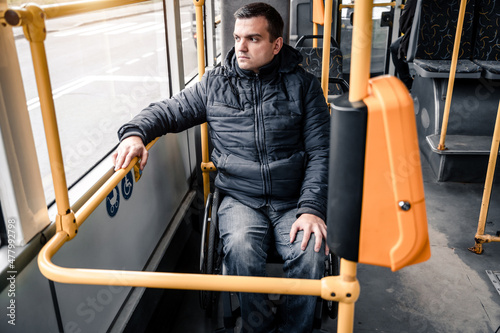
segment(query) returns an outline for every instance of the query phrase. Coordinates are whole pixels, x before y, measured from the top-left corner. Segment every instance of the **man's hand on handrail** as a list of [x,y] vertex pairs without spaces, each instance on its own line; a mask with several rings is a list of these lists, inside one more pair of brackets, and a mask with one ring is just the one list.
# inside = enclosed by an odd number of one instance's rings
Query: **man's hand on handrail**
[[146,165],[149,153],[143,143],[142,139],[138,136],[130,136],[121,141],[117,149],[117,151],[112,154],[113,163],[115,167],[115,171],[120,170],[118,169],[126,168],[134,157],[139,157],[140,161],[140,170],[143,170]]

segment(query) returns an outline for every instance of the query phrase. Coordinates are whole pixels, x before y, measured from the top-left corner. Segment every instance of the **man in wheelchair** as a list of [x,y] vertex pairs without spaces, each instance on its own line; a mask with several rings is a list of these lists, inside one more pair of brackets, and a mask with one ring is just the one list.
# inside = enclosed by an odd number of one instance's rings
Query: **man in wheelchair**
[[[324,261],[329,250],[326,244],[327,229],[325,222],[327,198],[330,116],[318,79],[299,66],[302,57],[298,51],[283,43],[283,19],[274,8],[264,3],[251,3],[235,12],[234,47],[227,55],[224,65],[207,72],[199,82],[169,99],[152,104],[119,130],[120,144],[114,156],[115,169],[125,168],[136,155],[141,158],[140,169],[146,165],[148,153],[144,146],[155,138],[168,132],[177,132],[208,121],[213,145],[212,160],[218,171],[214,185],[225,195],[218,212],[219,229],[224,255],[224,263],[228,275],[264,276],[266,272],[266,257],[272,242],[284,261],[284,272],[287,277],[317,279],[324,275]],[[266,332],[308,332],[312,330],[316,296],[287,296],[280,305],[277,328],[273,317],[261,314],[268,295],[239,293],[243,331]]]

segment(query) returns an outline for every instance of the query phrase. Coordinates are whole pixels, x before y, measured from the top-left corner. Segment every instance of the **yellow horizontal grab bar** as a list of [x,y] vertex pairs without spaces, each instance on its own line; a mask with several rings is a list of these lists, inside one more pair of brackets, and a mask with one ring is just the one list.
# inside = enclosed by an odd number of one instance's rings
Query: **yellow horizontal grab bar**
[[[373,3],[373,7],[384,7],[388,6],[395,7],[396,3],[394,0],[393,2],[383,3]],[[356,6],[353,4],[340,4],[339,6],[339,10],[343,9],[344,8],[353,8]]]
[[487,234],[477,234],[476,233],[475,238],[476,243],[480,244],[494,242],[500,242],[500,237]]
[[79,14],[86,13],[98,10],[111,8],[121,6],[137,3],[149,1],[151,0],[91,0],[89,1],[78,1],[69,3],[55,4],[41,6],[46,15],[48,19]]
[[[70,3],[55,4],[39,6],[40,10],[44,13],[42,19],[49,19],[63,17],[105,9],[143,2],[152,1],[150,0],[92,0],[88,1],[78,1]],[[20,26],[34,20],[31,12],[26,7],[30,5],[23,5],[23,7],[12,7],[5,11],[4,18],[6,22],[13,26]]]
[[307,295],[320,296],[326,299],[346,303],[353,303],[359,298],[359,284],[357,280],[344,279],[340,276],[325,277],[321,280],[258,277],[193,274],[133,271],[72,268],[64,268],[53,264],[51,260],[53,256],[65,243],[68,239],[66,232],[58,231],[41,250],[38,257],[38,263],[41,273],[50,280],[61,283],[97,285],[109,285],[139,287],[197,290],[231,291],[299,295]]

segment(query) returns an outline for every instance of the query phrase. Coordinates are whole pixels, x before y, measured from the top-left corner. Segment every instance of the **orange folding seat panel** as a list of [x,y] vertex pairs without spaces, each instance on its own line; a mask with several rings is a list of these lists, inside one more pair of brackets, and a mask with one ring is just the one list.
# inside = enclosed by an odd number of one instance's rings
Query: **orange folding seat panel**
[[350,103],[346,97],[339,98],[332,105],[329,191],[328,224],[328,243],[333,252],[341,258],[361,263],[390,267],[394,271],[409,265],[427,260],[430,256],[424,192],[413,102],[403,83],[394,77],[384,76],[370,80],[368,97],[359,102]]

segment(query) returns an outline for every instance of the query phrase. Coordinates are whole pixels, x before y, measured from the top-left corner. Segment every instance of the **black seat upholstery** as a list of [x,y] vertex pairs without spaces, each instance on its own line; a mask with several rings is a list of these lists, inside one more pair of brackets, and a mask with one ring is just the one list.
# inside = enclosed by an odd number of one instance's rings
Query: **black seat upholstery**
[[[450,70],[451,64],[451,60],[433,60],[415,59],[413,63],[416,65],[415,69],[418,74],[423,77],[441,77],[445,78],[449,77]],[[479,78],[481,73],[481,67],[480,65],[469,60],[460,60],[457,62],[456,77],[458,78],[471,77],[471,76]]]
[[[296,43],[295,48],[302,54],[303,58],[301,65],[308,72],[313,74],[320,79],[322,75],[323,51],[323,47],[302,46],[304,41],[308,39],[319,38],[317,39],[324,37],[320,35],[307,35],[301,37]],[[343,71],[342,62],[342,54],[340,48],[335,40],[332,37],[330,47],[329,72],[329,76],[328,95],[340,95],[348,89],[337,83],[344,78],[342,76]]]
[[500,0],[476,0],[477,25],[474,46],[473,61],[483,69],[483,76],[489,79],[500,79],[500,21],[498,18],[498,14],[500,11]]

